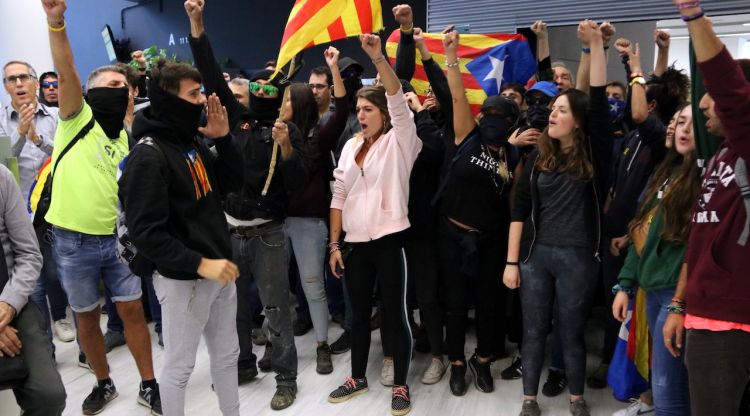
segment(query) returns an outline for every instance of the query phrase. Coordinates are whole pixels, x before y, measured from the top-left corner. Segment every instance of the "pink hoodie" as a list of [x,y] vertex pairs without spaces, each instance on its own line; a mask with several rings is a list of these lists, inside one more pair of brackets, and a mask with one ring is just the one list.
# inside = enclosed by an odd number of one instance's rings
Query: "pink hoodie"
[[355,162],[355,158],[364,143],[361,138],[350,139],[344,146],[337,167],[334,171],[335,181],[331,208],[342,210],[343,229],[346,233],[345,242],[366,242],[407,229],[410,225],[408,218],[409,179],[413,165],[422,147],[422,143],[417,135],[413,116],[407,105],[403,93],[400,89],[393,97],[386,94],[391,122],[393,128],[375,142],[365,157],[362,170]]

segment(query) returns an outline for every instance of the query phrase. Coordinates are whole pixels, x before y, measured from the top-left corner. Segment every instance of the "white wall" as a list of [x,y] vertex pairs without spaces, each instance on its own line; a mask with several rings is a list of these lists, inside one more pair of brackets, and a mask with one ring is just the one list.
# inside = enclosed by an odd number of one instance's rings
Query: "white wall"
[[[0,0],[0,46],[0,67],[10,60],[20,60],[28,62],[33,66],[39,76],[42,72],[53,70],[46,23],[46,18],[40,0]],[[3,87],[0,96],[0,103],[5,104],[9,103],[9,97]]]
[[[684,70],[690,76],[689,59],[689,39],[673,39],[670,46],[669,63],[675,63],[675,68]],[[750,36],[720,36],[720,40],[726,45],[727,49],[735,59],[750,59]]]

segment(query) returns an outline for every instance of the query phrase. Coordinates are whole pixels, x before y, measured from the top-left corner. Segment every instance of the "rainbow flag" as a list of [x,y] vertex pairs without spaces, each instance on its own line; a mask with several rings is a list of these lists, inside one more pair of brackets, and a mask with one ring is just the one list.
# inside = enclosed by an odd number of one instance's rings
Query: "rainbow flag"
[[376,32],[383,29],[382,8],[379,0],[296,0],[289,17],[282,40],[277,62],[277,72],[290,61],[301,51],[310,47],[361,34]]
[[622,324],[614,355],[608,371],[608,383],[613,390],[613,394],[618,400],[625,401],[631,398],[636,397],[650,388],[649,378],[650,374],[650,358],[651,342],[646,315],[646,292],[639,288],[635,300],[630,301],[628,318]]
[[[487,96],[500,94],[500,86],[506,82],[516,82],[524,85],[536,72],[536,60],[531,51],[526,38],[520,34],[461,34],[457,53],[464,84],[473,113],[478,113]],[[442,42],[442,34],[425,33],[424,37],[426,46],[431,53],[434,60],[445,70],[445,57]],[[419,96],[423,99],[429,86],[426,74],[421,64],[421,58],[417,48],[416,71],[411,82]],[[392,64],[394,64],[401,32],[397,29],[388,37],[386,50]]]

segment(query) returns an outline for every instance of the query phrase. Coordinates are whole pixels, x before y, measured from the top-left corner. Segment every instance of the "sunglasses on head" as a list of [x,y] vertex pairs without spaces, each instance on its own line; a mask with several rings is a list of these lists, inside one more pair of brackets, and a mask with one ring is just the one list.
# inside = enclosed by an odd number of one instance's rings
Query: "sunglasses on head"
[[327,84],[313,83],[309,83],[311,84],[308,84],[311,89],[316,90],[321,90],[329,87],[328,86]]
[[273,85],[269,84],[262,84],[255,82],[249,82],[249,89],[251,93],[256,94],[262,89],[265,94],[269,96],[273,96],[279,94],[279,89]]
[[33,77],[29,74],[21,74],[17,75],[12,75],[5,78],[4,77],[4,82],[9,83],[15,83],[19,80],[20,80],[25,83],[26,82],[30,81]]
[[56,89],[57,89],[59,84],[58,81],[43,81],[41,84],[42,88],[48,88],[52,87]]

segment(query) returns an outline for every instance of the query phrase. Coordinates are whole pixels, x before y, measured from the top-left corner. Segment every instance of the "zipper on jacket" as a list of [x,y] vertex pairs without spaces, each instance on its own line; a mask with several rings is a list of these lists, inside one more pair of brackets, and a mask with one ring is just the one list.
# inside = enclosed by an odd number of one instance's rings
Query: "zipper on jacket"
[[533,195],[534,190],[532,188],[533,184],[533,180],[535,168],[535,163],[538,158],[538,154],[536,159],[534,160],[530,177],[530,188],[532,205],[531,214],[531,219],[533,232],[532,235],[532,240],[529,247],[526,258],[522,262],[527,263],[531,255],[535,241],[536,237],[536,226],[534,216],[534,193]]

